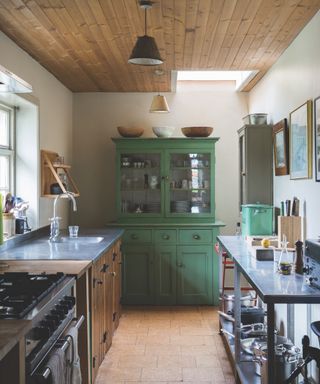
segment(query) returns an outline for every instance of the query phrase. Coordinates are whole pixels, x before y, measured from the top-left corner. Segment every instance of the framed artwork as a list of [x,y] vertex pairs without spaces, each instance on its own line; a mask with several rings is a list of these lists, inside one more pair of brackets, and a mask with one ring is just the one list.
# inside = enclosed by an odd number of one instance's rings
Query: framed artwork
[[273,142],[274,154],[275,174],[276,176],[287,175],[289,174],[288,153],[288,130],[287,119],[283,119],[277,123],[273,127]]
[[289,134],[290,140],[290,179],[297,179],[312,178],[312,101],[309,100],[290,113],[290,130]]
[[315,147],[315,179],[318,183],[320,180],[320,96],[314,100],[314,117]]

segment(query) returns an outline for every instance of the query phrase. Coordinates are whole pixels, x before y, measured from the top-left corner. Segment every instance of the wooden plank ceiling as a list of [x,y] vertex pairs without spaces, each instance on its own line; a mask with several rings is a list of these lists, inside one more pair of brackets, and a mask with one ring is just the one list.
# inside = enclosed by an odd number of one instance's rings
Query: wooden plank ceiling
[[155,0],[152,10],[148,10],[148,34],[155,37],[161,55],[165,62],[161,67],[165,71],[165,75],[160,77],[154,74],[155,68],[132,65],[127,62],[138,35],[144,35],[144,12],[138,5],[138,0],[0,0],[0,29],[18,45],[27,52],[72,91],[77,92],[103,91],[108,92],[128,92],[169,91],[171,86],[171,70],[196,69],[259,70],[258,74],[245,89],[249,90],[261,78],[313,16],[320,8],[320,0]]

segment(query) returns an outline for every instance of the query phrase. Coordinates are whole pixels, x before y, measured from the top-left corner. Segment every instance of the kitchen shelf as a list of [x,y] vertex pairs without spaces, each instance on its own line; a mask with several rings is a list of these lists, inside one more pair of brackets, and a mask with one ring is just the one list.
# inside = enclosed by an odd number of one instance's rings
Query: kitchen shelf
[[[241,360],[237,365],[234,361],[235,348],[234,343],[234,339],[229,335],[225,333],[222,333],[222,338],[223,336],[225,346],[227,347],[227,351],[232,357],[232,362],[233,366],[237,371],[238,376],[241,381],[241,384],[261,384],[261,377],[255,373],[255,363],[251,360],[254,355],[249,355],[241,351],[240,358]],[[220,328],[224,329],[230,333],[233,333],[233,323],[225,319],[220,315],[219,318],[220,324]]]
[[[76,197],[80,195],[79,191],[70,173],[71,166],[67,164],[61,164],[56,162],[56,160],[59,156],[58,153],[46,150],[41,150],[41,196],[51,198],[55,198],[58,194],[50,194],[50,186],[53,184],[58,184],[60,187],[63,193],[70,192]],[[68,191],[65,186],[61,180],[59,176],[59,170],[62,170],[62,173],[65,175],[67,183],[71,189],[69,187]]]

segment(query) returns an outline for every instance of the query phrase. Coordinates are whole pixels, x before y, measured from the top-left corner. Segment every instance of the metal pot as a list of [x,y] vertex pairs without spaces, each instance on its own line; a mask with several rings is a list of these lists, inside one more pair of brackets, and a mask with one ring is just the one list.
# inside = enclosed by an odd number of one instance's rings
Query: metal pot
[[241,339],[251,338],[262,337],[267,335],[267,328],[266,324],[262,323],[255,323],[251,324],[243,325],[241,328]]
[[[292,344],[289,340],[285,340],[285,342],[276,345],[275,350],[275,383],[281,383],[287,379],[296,367],[300,357],[300,350]],[[253,348],[254,356],[253,360],[255,363],[255,371],[257,375],[261,376],[261,384],[268,384],[268,356],[267,345],[262,345],[258,348]],[[293,382],[298,384],[298,379]]]
[[[234,304],[235,296],[230,294],[224,294],[222,298],[221,299],[221,310],[225,313],[230,313],[232,312],[234,308]],[[241,305],[246,307],[253,306],[254,304],[254,297],[250,294],[241,297]]]

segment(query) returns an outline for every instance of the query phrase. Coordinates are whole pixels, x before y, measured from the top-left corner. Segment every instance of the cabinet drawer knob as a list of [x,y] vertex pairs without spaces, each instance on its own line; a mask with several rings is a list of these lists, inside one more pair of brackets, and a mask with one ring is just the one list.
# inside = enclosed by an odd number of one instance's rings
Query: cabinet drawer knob
[[134,234],[131,234],[131,239],[135,240],[138,239],[138,235]]
[[116,277],[116,272],[111,272],[110,274],[114,277]]
[[161,237],[165,240],[169,240],[170,238],[170,236],[168,235],[164,235]]
[[194,234],[193,237],[193,239],[198,240],[200,239],[200,235],[196,234]]

